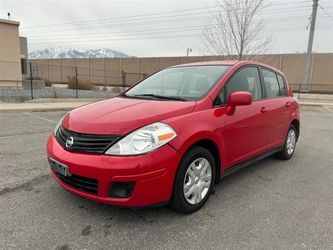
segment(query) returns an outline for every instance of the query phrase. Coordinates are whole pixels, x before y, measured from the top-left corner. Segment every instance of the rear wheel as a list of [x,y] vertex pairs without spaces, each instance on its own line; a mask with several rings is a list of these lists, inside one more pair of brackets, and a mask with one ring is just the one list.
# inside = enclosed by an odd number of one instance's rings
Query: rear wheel
[[295,126],[292,124],[289,129],[287,135],[284,145],[283,149],[279,152],[278,151],[277,156],[281,159],[286,160],[290,159],[293,155],[295,150],[297,138],[297,135]]
[[186,153],[181,162],[175,179],[173,194],[170,204],[177,211],[184,213],[193,213],[202,207],[207,200],[212,190],[215,178],[215,162],[213,156],[207,149],[200,147],[193,147]]

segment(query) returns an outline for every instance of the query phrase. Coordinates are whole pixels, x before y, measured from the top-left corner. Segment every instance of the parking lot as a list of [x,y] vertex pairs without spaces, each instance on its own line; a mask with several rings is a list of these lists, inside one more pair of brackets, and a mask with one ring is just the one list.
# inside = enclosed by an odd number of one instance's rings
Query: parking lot
[[0,113],[0,249],[172,249],[333,249],[333,109],[321,106],[313,107],[307,106],[302,108],[301,135],[294,157],[289,161],[281,161],[271,157],[257,163],[226,178],[217,187],[215,193],[201,210],[191,215],[181,215],[168,208],[126,209],[96,203],[73,195],[62,189],[50,176],[45,153],[45,146],[47,138],[57,122],[66,112],[16,112]]

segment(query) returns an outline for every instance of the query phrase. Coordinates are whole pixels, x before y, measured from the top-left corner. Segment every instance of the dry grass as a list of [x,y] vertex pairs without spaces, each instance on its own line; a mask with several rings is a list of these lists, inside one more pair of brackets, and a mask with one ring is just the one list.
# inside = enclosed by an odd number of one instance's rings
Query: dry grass
[[[78,79],[77,82],[77,89],[84,90],[96,90],[97,88],[89,81],[82,79]],[[74,77],[68,77],[68,89],[76,89],[76,78]]]
[[122,87],[113,87],[111,91],[113,93],[122,93]]

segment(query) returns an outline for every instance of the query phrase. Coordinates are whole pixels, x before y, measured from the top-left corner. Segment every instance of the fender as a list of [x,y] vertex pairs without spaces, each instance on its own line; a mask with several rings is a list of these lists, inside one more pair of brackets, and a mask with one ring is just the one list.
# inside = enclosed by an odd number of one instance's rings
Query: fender
[[300,117],[299,106],[297,102],[295,100],[293,103],[293,109],[290,115],[288,123],[287,122],[283,135],[284,133],[284,138],[286,138],[288,131],[289,128],[291,123],[295,120],[298,120],[296,121],[300,122]]
[[218,158],[219,156],[220,164],[220,168],[222,171],[222,161],[224,154],[223,148],[223,143],[221,139],[214,133],[209,131],[204,131],[194,134],[186,139],[183,143],[179,143],[176,141],[171,141],[169,144],[177,150],[178,150],[180,154],[184,155],[186,151],[187,151],[194,145],[200,141],[204,140],[208,140],[215,144],[219,153]]
[[[222,111],[225,109],[219,109],[211,108],[185,114],[180,117],[175,117],[162,121],[171,126],[176,132],[178,136],[172,140],[169,144],[177,150],[182,154],[183,154],[193,145],[201,140],[209,140],[214,143],[217,147],[219,152],[220,161],[221,163],[225,155],[222,135],[222,131],[225,125],[225,121],[223,116],[224,112],[216,112],[216,110]],[[222,163],[220,167],[222,169]]]

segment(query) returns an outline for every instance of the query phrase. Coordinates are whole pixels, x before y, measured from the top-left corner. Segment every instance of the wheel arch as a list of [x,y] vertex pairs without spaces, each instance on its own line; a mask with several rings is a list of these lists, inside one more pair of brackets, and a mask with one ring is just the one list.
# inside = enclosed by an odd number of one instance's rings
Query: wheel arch
[[297,140],[298,140],[300,133],[300,121],[298,119],[294,119],[291,121],[291,125],[295,125],[294,126],[296,129],[296,136]]

